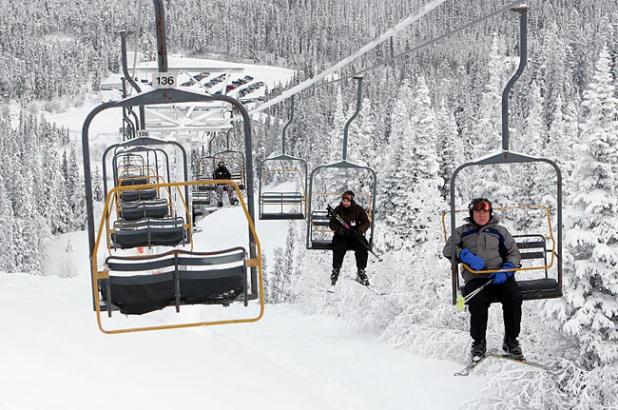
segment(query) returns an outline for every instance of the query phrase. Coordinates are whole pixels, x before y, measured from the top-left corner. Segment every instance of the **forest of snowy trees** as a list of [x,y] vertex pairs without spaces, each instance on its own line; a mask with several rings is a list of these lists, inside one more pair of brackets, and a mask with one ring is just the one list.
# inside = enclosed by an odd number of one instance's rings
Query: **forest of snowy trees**
[[83,181],[76,145],[70,143],[68,130],[58,128],[41,117],[26,113],[26,109],[21,109],[17,123],[12,125],[5,112],[0,120],[0,156],[3,160],[0,164],[0,217],[4,227],[0,233],[0,241],[2,248],[0,255],[0,271],[9,272],[24,272],[43,275],[45,269],[42,257],[46,241],[53,240],[52,235],[84,229],[86,225]]
[[[286,245],[268,260],[267,285],[269,302],[302,302],[310,311],[321,309],[346,318],[351,327],[379,333],[384,341],[394,346],[440,358],[459,358],[467,351],[466,316],[456,314],[449,303],[449,264],[440,255],[443,240],[437,212],[447,208],[446,188],[450,174],[462,162],[496,151],[500,146],[500,92],[516,64],[517,16],[508,12],[416,53],[391,61],[366,74],[361,114],[350,129],[349,159],[372,167],[378,172],[378,207],[376,215],[376,250],[384,254],[384,263],[369,262],[371,282],[388,295],[353,292],[355,284],[347,284],[350,294],[325,307],[315,289],[328,278],[329,254],[303,252],[304,224],[290,223]],[[562,169],[565,197],[564,297],[553,301],[525,303],[522,342],[527,355],[558,362],[561,376],[520,371],[497,377],[483,390],[498,408],[618,408],[618,3],[614,0],[537,0],[529,2],[529,65],[511,95],[511,149],[556,160]],[[192,56],[217,56],[223,59],[282,65],[298,69],[298,82],[315,75],[418,9],[423,0],[325,0],[174,0],[167,2],[169,50]],[[0,0],[3,12],[0,19],[0,94],[4,101],[59,100],[97,89],[101,78],[119,69],[119,30],[143,30],[138,48],[152,58],[156,53],[150,1],[98,0],[73,4],[58,1],[34,0],[26,7],[16,0]],[[83,192],[76,150],[68,141],[69,133],[22,109],[17,123],[4,114],[0,120],[0,217],[9,228],[0,231],[0,271],[42,273],[41,249],[50,235],[84,228]],[[356,86],[350,81],[311,88],[297,96],[295,119],[288,130],[288,153],[307,159],[310,168],[340,158],[343,125],[354,109]],[[487,169],[462,175],[457,201],[462,206],[473,196],[488,196],[498,205],[542,203],[553,206],[555,191],[546,169],[532,167]],[[415,45],[476,18],[507,2],[462,1],[447,3],[403,33],[354,62],[344,74],[349,74],[398,54]],[[255,163],[280,149],[280,123],[255,124]],[[539,220],[520,214],[508,218],[509,226],[521,232],[538,229]],[[287,103],[269,109],[271,116],[287,117]],[[489,336],[495,343],[502,338],[498,325]],[[498,311],[492,311],[492,322],[500,323]]]

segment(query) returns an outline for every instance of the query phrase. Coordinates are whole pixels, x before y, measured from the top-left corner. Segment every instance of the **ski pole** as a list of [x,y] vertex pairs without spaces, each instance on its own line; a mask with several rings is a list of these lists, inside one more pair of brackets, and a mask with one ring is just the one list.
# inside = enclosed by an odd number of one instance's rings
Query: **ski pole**
[[459,310],[463,311],[465,308],[465,304],[467,303],[478,294],[488,285],[492,283],[491,279],[485,283],[464,297],[461,295],[457,298],[456,305]]

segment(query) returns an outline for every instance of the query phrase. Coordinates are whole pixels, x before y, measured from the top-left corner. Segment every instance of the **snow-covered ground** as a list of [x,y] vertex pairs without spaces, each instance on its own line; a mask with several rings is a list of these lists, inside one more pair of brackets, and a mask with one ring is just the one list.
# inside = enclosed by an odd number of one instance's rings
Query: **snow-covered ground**
[[[195,405],[213,408],[302,409],[446,409],[468,399],[483,381],[478,377],[458,378],[452,375],[462,364],[423,358],[385,346],[375,336],[350,333],[340,320],[322,314],[306,315],[295,305],[268,305],[265,318],[253,324],[117,335],[104,335],[98,331],[92,309],[85,231],[59,236],[50,251],[49,274],[59,274],[67,263],[74,267],[76,276],[72,278],[0,274],[0,327],[4,329],[0,352],[0,409],[37,409],[126,408],[168,409],[172,407]],[[208,247],[207,232],[216,232],[221,243],[230,244],[246,236],[243,224],[232,223],[222,230],[221,221],[238,221],[240,209],[223,209],[199,222],[203,236],[198,246]],[[283,243],[287,223],[258,223],[261,239],[268,252]],[[242,313],[242,306],[232,306],[230,314]],[[74,252],[65,252],[69,239]]]

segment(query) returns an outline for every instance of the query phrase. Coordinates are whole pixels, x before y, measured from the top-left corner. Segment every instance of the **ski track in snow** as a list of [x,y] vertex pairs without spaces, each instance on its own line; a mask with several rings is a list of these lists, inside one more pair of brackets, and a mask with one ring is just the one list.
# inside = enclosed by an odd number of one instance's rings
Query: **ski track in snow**
[[[112,406],[163,409],[171,406],[200,404],[238,408],[245,405],[261,409],[349,409],[452,408],[453,404],[462,401],[478,382],[478,378],[452,379],[458,364],[420,358],[382,345],[369,336],[347,334],[337,319],[322,315],[304,316],[293,306],[269,306],[265,318],[256,324],[120,335],[104,335],[98,332],[90,305],[90,294],[86,282],[68,279],[1,274],[0,285],[4,297],[0,302],[0,327],[11,330],[3,337],[0,358],[4,370],[0,375],[0,384],[6,408],[47,409],[51,408],[80,409],[86,402],[95,409]],[[441,395],[443,387],[449,390],[449,396]]]

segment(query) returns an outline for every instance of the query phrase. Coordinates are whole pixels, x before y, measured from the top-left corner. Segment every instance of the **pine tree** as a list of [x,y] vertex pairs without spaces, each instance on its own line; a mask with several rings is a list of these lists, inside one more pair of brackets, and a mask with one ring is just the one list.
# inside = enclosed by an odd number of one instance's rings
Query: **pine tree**
[[20,180],[22,188],[20,193],[19,206],[15,208],[14,229],[15,234],[16,258],[16,267],[19,272],[38,274],[42,273],[42,257],[40,237],[40,219],[34,202],[33,183],[32,173],[29,168],[23,167]]
[[71,213],[71,228],[74,230],[80,230],[85,228],[85,200],[84,195],[83,182],[80,176],[80,171],[76,151],[74,146],[72,146],[68,163],[68,177],[66,183],[67,191],[67,199]]
[[439,174],[444,182],[441,189],[442,197],[446,199],[449,195],[450,179],[455,169],[459,166],[463,164],[463,142],[458,132],[455,117],[448,109],[444,100],[442,100],[440,106],[437,124],[439,128],[438,135],[438,144],[440,156],[440,161]]
[[10,228],[14,225],[13,210],[10,203],[1,173],[0,174],[0,220],[2,220],[4,225],[3,229],[0,229],[0,248],[3,250],[0,253],[0,272],[15,272],[15,254],[14,231]]
[[583,365],[590,368],[596,365],[616,362],[618,358],[618,284],[616,278],[616,268],[618,261],[618,152],[617,128],[618,101],[614,96],[614,87],[610,69],[610,58],[607,48],[602,48],[592,81],[584,93],[584,122],[581,129],[584,142],[580,148],[581,158],[575,171],[578,178],[578,192],[572,199],[573,210],[570,229],[567,234],[566,245],[568,253],[572,255],[574,260],[572,264],[567,265],[567,272],[572,271],[571,279],[561,303],[553,306],[553,313],[561,320],[563,333],[576,338],[580,347],[580,359]]
[[[472,129],[467,142],[466,159],[476,159],[487,155],[496,151],[500,145],[501,137],[501,103],[502,81],[505,69],[504,57],[500,55],[498,38],[494,37],[489,55],[488,68],[489,73],[485,85],[485,89],[481,96],[481,101],[478,112],[478,118]],[[502,167],[490,166],[474,167],[461,174],[461,179],[457,186],[457,190],[466,198],[484,197],[493,199],[494,203],[507,204],[512,196],[512,192],[504,192],[509,184],[504,178],[510,173]],[[464,177],[475,183],[462,184]]]
[[69,205],[67,201],[66,183],[62,175],[58,152],[54,146],[49,146],[47,150],[45,160],[47,164],[44,171],[44,177],[45,183],[41,200],[44,204],[44,209],[42,215],[47,221],[52,234],[68,232],[72,213]]
[[343,105],[343,98],[341,88],[337,87],[337,94],[335,102],[335,107],[332,130],[329,133],[330,143],[330,147],[329,151],[330,155],[329,162],[333,162],[340,161],[342,158],[343,131],[346,120]]
[[389,227],[398,228],[398,224],[405,211],[398,206],[398,198],[402,196],[407,186],[406,179],[410,170],[404,167],[404,159],[408,154],[410,147],[405,135],[411,135],[412,131],[410,127],[411,121],[410,109],[413,103],[412,98],[412,91],[408,81],[404,80],[400,87],[391,117],[391,132],[388,147],[385,151],[386,165],[384,172],[379,174],[382,188],[379,200],[382,217]]
[[99,167],[97,166],[95,170],[93,185],[93,197],[94,201],[101,202],[104,198],[101,176]]
[[414,109],[408,132],[409,147],[411,147],[411,155],[405,156],[402,166],[412,172],[411,178],[405,180],[408,185],[407,190],[394,201],[404,212],[398,233],[407,239],[409,247],[421,243],[438,240],[435,233],[439,232],[435,215],[443,206],[440,194],[443,183],[439,175],[439,165],[437,147],[437,128],[436,117],[424,77],[420,77],[415,92]]

